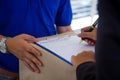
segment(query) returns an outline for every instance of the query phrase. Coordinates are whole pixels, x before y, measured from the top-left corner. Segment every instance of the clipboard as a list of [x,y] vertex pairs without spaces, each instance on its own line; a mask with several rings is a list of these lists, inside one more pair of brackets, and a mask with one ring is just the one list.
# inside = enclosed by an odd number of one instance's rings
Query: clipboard
[[[40,67],[41,73],[39,74],[32,72],[24,66],[22,62],[20,60],[20,80],[76,80],[76,72],[72,65],[72,63],[68,60],[58,54],[57,53],[46,48],[40,44],[37,43],[37,45],[35,44],[30,44],[34,47],[42,52],[42,57],[39,57],[40,59],[44,64],[44,66],[42,67]],[[42,39],[41,43],[43,40],[43,42],[47,40],[48,38],[51,42],[52,41],[65,38],[68,37],[68,38],[72,36],[76,36],[77,35],[73,32],[67,32],[69,33],[65,33],[53,36],[40,38],[41,41]]]

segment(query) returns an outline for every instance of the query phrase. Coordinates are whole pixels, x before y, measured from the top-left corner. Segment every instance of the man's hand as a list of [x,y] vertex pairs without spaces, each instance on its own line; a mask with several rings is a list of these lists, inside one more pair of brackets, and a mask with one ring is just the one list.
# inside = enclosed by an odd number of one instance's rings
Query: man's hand
[[93,46],[93,44],[94,46],[96,41],[97,29],[95,27],[92,32],[86,32],[90,29],[90,25],[89,27],[86,27],[81,29],[81,33],[77,35],[80,36],[78,37],[85,38],[85,40],[88,44]]
[[77,66],[83,63],[90,62],[95,62],[95,56],[94,52],[90,51],[85,51],[83,52],[82,52],[75,56],[73,55],[71,58],[72,62],[74,67],[77,68]]
[[11,53],[13,54],[18,58],[23,61],[28,68],[34,72],[40,73],[40,71],[38,67],[38,64],[40,66],[44,65],[42,63],[36,56],[37,55],[41,56],[41,53],[30,45],[29,43],[37,42],[38,40],[32,36],[25,34],[21,34],[23,35],[19,35],[12,38],[7,39],[6,42],[7,50]]

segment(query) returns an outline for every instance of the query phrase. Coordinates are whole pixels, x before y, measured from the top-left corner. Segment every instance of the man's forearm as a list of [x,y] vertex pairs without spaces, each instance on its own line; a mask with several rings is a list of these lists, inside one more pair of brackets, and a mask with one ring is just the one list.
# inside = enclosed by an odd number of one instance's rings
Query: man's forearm
[[58,34],[68,32],[73,32],[72,28],[70,27],[72,26],[57,26],[57,30]]

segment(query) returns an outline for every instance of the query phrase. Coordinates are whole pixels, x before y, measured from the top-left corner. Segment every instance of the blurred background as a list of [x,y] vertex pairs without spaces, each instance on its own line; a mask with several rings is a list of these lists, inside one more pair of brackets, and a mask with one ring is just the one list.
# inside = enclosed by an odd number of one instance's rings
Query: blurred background
[[75,30],[79,31],[79,29],[83,28],[83,27],[91,25],[98,17],[97,10],[97,0],[71,0],[71,4],[73,13],[73,17],[72,24],[71,25],[73,30]]

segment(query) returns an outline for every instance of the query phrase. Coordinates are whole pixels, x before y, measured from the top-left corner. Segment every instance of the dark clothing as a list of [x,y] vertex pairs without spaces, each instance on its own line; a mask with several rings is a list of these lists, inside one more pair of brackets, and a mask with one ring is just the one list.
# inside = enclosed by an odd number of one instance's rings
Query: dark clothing
[[[96,59],[96,66],[94,64],[90,63],[83,64],[78,67],[77,76],[78,78],[78,80],[91,80],[90,78],[92,76],[97,77],[93,79],[92,80],[120,80],[120,8],[120,0],[99,0],[98,3],[99,20],[98,27],[97,36],[96,51],[95,49]],[[90,69],[91,67],[91,69],[92,70],[87,70],[87,68]],[[95,68],[96,67],[96,70],[92,69]],[[89,75],[88,73],[91,71],[91,72]],[[85,77],[81,79],[80,77]],[[79,69],[82,68],[84,68],[83,69]],[[80,75],[78,75],[78,74],[82,74]],[[93,66],[91,66],[92,64]],[[84,69],[84,71],[82,70]],[[83,66],[85,67],[82,67]],[[97,74],[94,74],[95,73]]]
[[86,62],[88,63],[84,63],[78,66],[77,69],[76,73],[77,75],[77,80],[95,80],[96,69],[95,68],[95,63],[91,62]]

